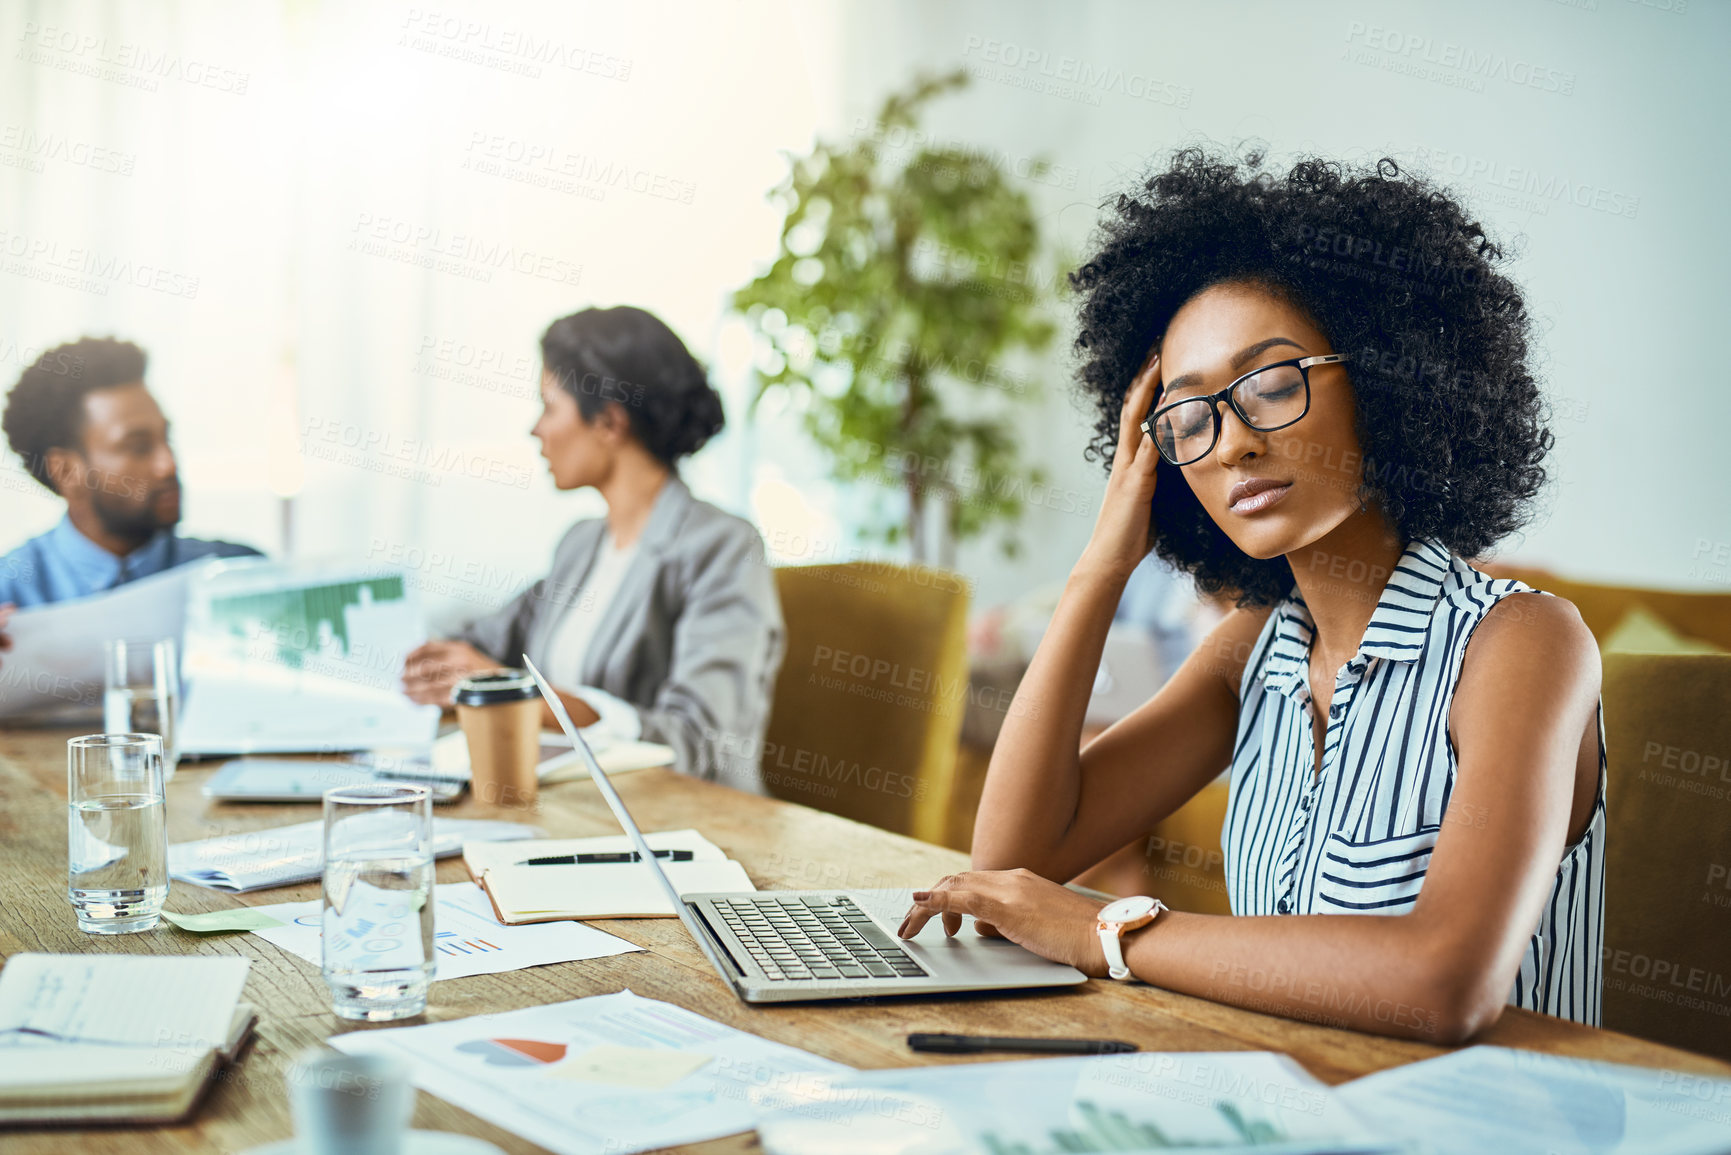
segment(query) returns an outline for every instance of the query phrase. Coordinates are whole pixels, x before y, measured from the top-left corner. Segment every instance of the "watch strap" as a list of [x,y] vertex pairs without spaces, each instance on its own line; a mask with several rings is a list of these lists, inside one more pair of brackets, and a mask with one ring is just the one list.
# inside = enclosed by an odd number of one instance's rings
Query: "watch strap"
[[1122,936],[1126,929],[1137,929],[1152,924],[1160,913],[1169,909],[1159,899],[1154,899],[1152,909],[1146,918],[1132,923],[1117,922],[1113,923],[1099,923],[1097,929],[1110,978],[1119,981],[1128,981],[1134,977],[1125,962],[1122,946]]
[[1100,926],[1098,933],[1107,964],[1109,977],[1121,981],[1127,980],[1131,974],[1123,958],[1121,939],[1124,924],[1111,924]]

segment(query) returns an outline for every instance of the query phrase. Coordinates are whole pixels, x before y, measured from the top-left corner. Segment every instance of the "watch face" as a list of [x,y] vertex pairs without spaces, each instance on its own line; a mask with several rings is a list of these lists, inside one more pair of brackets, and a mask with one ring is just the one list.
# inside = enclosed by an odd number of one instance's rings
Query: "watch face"
[[1133,896],[1114,901],[1100,910],[1098,917],[1099,921],[1111,923],[1131,921],[1143,917],[1155,908],[1155,900],[1146,896]]

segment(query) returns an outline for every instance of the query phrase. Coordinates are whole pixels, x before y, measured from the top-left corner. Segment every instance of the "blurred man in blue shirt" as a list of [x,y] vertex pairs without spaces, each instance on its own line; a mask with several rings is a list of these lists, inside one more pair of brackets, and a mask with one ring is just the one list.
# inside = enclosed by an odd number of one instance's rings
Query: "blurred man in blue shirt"
[[0,650],[9,645],[4,629],[13,609],[88,596],[201,558],[257,555],[258,551],[242,544],[177,537],[174,530],[181,517],[181,492],[166,419],[144,384],[146,352],[132,343],[111,339],[85,338],[47,351],[23,374],[10,392],[0,423],[12,448],[34,479],[66,501],[67,514],[56,526],[0,558]]

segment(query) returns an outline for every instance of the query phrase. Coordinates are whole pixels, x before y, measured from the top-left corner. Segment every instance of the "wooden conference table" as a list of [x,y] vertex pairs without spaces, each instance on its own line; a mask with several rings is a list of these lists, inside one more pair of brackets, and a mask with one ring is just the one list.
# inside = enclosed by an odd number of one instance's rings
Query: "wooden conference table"
[[[1061,992],[753,1008],[737,1002],[675,919],[599,921],[599,926],[649,951],[436,983],[423,1023],[516,1009],[631,988],[739,1028],[861,1069],[1014,1058],[1002,1055],[963,1059],[915,1054],[905,1046],[905,1034],[915,1030],[1124,1038],[1149,1051],[1268,1050],[1286,1052],[1328,1084],[1442,1053],[1437,1047],[1271,1017],[1149,987],[1096,980]],[[0,1131],[0,1145],[18,1154],[74,1149],[91,1152],[232,1152],[287,1138],[293,1133],[283,1078],[296,1053],[343,1029],[368,1029],[337,1020],[317,969],[248,933],[195,936],[166,924],[144,934],[99,938],[79,933],[66,898],[65,731],[0,732],[0,956],[24,951],[244,955],[253,960],[245,996],[262,1014],[256,1040],[239,1065],[218,1082],[191,1124],[155,1129]],[[966,866],[965,855],[793,804],[744,794],[656,769],[619,775],[619,790],[645,829],[697,828],[737,859],[761,889],[859,888],[924,885]],[[1478,1041],[1562,1054],[1727,1076],[1730,1063],[1512,1008]],[[207,801],[198,790],[211,770],[185,767],[169,785],[169,838],[180,841],[316,818],[316,804],[237,806]],[[436,811],[450,817],[522,817],[563,838],[619,832],[596,788],[586,780],[545,787],[535,812],[503,811],[465,801]],[[513,1153],[543,1150],[430,1094],[418,1093],[414,1127],[478,1135]],[[168,907],[186,913],[317,898],[314,882],[236,897],[174,882]],[[748,1133],[698,1146],[707,1153],[758,1149]],[[460,860],[447,858],[437,868],[442,883],[466,879]]]

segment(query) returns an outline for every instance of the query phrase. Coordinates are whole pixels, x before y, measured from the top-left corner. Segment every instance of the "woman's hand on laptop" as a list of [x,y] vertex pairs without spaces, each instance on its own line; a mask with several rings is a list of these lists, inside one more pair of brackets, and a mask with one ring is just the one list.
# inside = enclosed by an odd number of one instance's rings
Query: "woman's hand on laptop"
[[405,694],[417,703],[450,706],[452,690],[457,682],[473,672],[500,668],[500,663],[467,643],[445,640],[427,641],[408,654],[405,660],[402,683]]
[[1108,968],[1095,930],[1100,903],[1024,868],[995,871],[971,871],[945,877],[931,889],[914,891],[914,903],[897,932],[903,938],[913,938],[934,915],[941,915],[946,935],[954,936],[960,928],[962,915],[974,916],[976,932],[990,937],[1004,937],[1048,959],[1075,967],[1093,977],[1104,977]]

